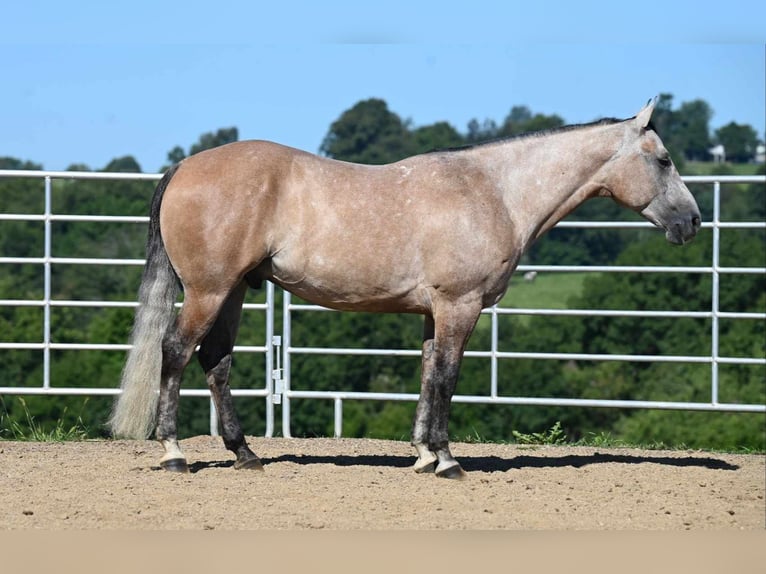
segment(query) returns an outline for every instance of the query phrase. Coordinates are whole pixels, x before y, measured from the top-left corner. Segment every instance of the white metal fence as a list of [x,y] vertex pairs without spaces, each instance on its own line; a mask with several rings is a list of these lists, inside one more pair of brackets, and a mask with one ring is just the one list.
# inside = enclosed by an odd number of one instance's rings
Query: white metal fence
[[[519,266],[518,272],[692,273],[712,275],[712,307],[704,311],[658,311],[567,309],[524,309],[495,306],[483,311],[491,320],[491,345],[488,351],[467,351],[466,356],[489,360],[491,368],[487,395],[455,395],[454,402],[524,405],[669,409],[765,413],[766,405],[719,402],[719,366],[725,364],[766,365],[765,356],[727,357],[719,355],[719,320],[766,320],[766,313],[736,313],[719,310],[721,274],[766,274],[766,267],[722,267],[719,263],[720,230],[725,229],[766,229],[765,221],[736,222],[720,220],[721,185],[732,183],[766,183],[766,176],[684,176],[685,182],[711,185],[713,189],[713,219],[702,226],[713,230],[713,258],[709,265],[694,267],[660,266]],[[615,361],[697,363],[710,364],[710,400],[706,402],[679,402],[503,396],[498,391],[498,363],[508,359]],[[646,355],[508,352],[498,350],[499,317],[505,315],[541,315],[711,319],[711,345],[709,353],[701,356],[679,355]],[[53,256],[52,222],[145,223],[149,217],[56,214],[52,209],[52,181],[59,179],[82,180],[130,180],[157,181],[162,174],[134,174],[0,170],[0,178],[32,178],[42,181],[41,193],[44,197],[43,213],[0,213],[0,221],[38,221],[44,224],[44,248],[39,257],[6,257],[0,254],[0,270],[4,264],[35,264],[43,267],[43,299],[0,299],[0,306],[30,306],[43,308],[43,328],[39,342],[0,342],[0,349],[29,349],[42,351],[43,374],[40,387],[7,386],[0,378],[0,395],[116,395],[119,391],[117,386],[106,388],[66,388],[57,386],[51,381],[50,354],[52,350],[75,352],[81,350],[126,351],[128,344],[100,344],[56,343],[51,340],[51,309],[57,307],[136,307],[136,301],[102,301],[54,300],[51,295],[51,268],[55,265],[143,265],[143,259],[67,258]],[[265,369],[262,387],[253,381],[253,388],[232,390],[235,396],[264,397],[266,404],[266,437],[274,433],[274,405],[281,404],[282,435],[291,436],[290,399],[333,400],[335,436],[342,434],[343,400],[416,401],[418,394],[293,390],[291,382],[291,358],[297,354],[419,356],[420,349],[378,349],[303,347],[293,346],[291,334],[292,315],[296,313],[329,311],[318,306],[293,303],[289,293],[284,293],[282,334],[274,334],[274,286],[267,282],[265,303],[249,304],[245,307],[265,311],[264,344],[259,346],[236,346],[235,352],[262,353],[265,357]],[[557,227],[582,228],[639,228],[652,226],[645,222],[627,222],[563,221]],[[209,396],[207,389],[183,389],[182,396]],[[210,434],[217,434],[217,418],[211,401]],[[4,200],[0,195],[0,212]]]

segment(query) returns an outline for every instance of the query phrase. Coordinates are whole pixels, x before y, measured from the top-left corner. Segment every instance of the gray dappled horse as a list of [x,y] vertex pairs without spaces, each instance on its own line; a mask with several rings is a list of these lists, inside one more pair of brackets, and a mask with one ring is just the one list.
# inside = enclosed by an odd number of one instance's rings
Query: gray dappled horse
[[[482,309],[499,302],[523,253],[533,242],[584,201],[595,196],[610,197],[663,229],[670,243],[681,244],[693,238],[700,226],[700,212],[650,121],[655,102],[651,102],[632,119],[606,120],[452,150],[425,153],[383,166],[360,165],[324,158],[267,141],[236,142],[191,156],[170,169],[160,182],[152,200],[146,264],[140,288],[131,349],[126,362],[119,395],[110,422],[114,435],[145,439],[154,430],[165,451],[160,466],[171,471],[189,470],[177,440],[176,420],[182,373],[199,343],[198,355],[219,414],[225,447],[236,454],[235,468],[263,469],[259,459],[248,447],[232,405],[228,377],[245,291],[269,280],[306,301],[341,310],[424,314],[421,390],[412,429],[412,443],[418,455],[413,470],[456,479],[464,473],[448,449],[448,417],[465,345]],[[177,317],[173,308],[181,284],[185,300]]]

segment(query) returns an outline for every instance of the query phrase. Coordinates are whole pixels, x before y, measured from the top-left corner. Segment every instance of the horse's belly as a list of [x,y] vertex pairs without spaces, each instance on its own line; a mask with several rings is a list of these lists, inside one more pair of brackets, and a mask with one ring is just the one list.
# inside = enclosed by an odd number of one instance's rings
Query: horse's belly
[[361,265],[313,255],[300,265],[280,260],[279,255],[273,259],[270,279],[284,289],[309,302],[335,309],[386,312],[426,312],[426,307],[421,286],[415,273],[407,273],[400,269]]

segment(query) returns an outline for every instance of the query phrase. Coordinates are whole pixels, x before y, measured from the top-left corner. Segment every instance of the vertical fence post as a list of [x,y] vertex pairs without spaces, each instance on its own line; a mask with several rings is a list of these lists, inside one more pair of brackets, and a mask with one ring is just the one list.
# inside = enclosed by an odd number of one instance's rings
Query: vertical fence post
[[342,399],[337,396],[334,400],[334,438],[341,438],[342,434],[342,419],[343,421]]
[[711,335],[711,402],[714,406],[719,403],[719,360],[719,291],[720,239],[720,197],[721,185],[719,181],[714,181],[713,222],[712,300]]
[[44,264],[43,325],[43,389],[50,389],[50,354],[51,332],[51,268],[52,224],[51,220],[52,208],[52,184],[50,176],[45,176],[44,182]]
[[274,307],[274,284],[267,280],[266,285],[266,335],[265,382],[267,390],[266,401],[266,422],[265,437],[272,437],[274,432],[274,400],[273,396],[274,384],[273,376],[274,366],[274,316],[275,312]]
[[291,370],[290,354],[291,342],[291,317],[290,310],[291,296],[289,291],[283,290],[283,319],[282,348],[283,358],[282,362],[283,372],[282,421],[282,436],[286,438],[291,438],[290,421],[290,404]]
[[491,308],[492,313],[491,314],[491,367],[490,396],[493,398],[497,398],[498,394],[498,361],[497,357],[498,347],[498,318],[497,307],[496,305]]

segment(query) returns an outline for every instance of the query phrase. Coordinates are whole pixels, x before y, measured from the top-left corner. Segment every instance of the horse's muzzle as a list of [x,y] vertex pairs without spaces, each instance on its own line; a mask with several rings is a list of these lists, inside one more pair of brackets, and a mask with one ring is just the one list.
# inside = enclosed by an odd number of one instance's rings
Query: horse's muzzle
[[696,235],[701,226],[701,218],[699,213],[692,213],[687,215],[673,218],[666,227],[666,239],[671,243],[681,245],[691,241]]

